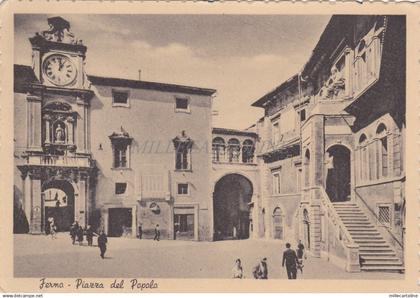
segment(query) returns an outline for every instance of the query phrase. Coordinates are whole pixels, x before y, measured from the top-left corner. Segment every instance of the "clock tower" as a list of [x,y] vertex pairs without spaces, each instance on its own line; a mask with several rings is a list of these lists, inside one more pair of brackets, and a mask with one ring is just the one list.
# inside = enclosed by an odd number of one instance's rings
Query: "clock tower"
[[22,156],[25,160],[18,165],[21,172],[26,191],[24,201],[26,215],[29,222],[30,232],[34,234],[44,233],[52,220],[60,231],[66,231],[74,221],[78,221],[80,225],[85,226],[89,221],[89,215],[92,209],[90,194],[96,171],[95,163],[91,156],[89,116],[90,101],[94,94],[87,79],[84,68],[87,47],[70,32],[70,22],[60,17],[53,17],[48,19],[49,29],[38,33],[29,39],[32,46],[32,70],[35,78],[26,86],[26,109],[27,113],[26,130],[26,149]]
[[77,39],[74,34],[70,31],[70,23],[61,17],[53,17],[48,19],[49,29],[38,33],[30,39],[32,47],[32,64],[35,76],[45,86],[64,88],[84,89],[87,85],[86,75],[84,69],[84,63],[87,47],[83,45],[81,40]]

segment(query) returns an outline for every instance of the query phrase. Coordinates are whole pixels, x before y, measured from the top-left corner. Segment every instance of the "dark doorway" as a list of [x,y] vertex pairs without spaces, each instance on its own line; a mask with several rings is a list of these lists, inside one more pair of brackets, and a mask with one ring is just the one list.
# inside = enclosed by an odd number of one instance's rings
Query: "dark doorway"
[[284,238],[284,219],[282,210],[278,207],[276,207],[273,213],[273,233],[274,239],[278,239],[283,240]]
[[327,150],[326,157],[327,176],[326,183],[326,191],[332,203],[333,202],[341,202],[350,200],[351,178],[350,150],[344,146],[340,145],[334,145]]
[[54,180],[47,182],[43,185],[42,194],[42,200],[44,208],[44,231],[49,231],[49,226],[48,219],[53,218],[58,231],[69,231],[71,225],[75,219],[75,204],[74,189],[71,183],[65,180]]
[[109,208],[109,216],[108,220],[109,222],[108,229],[108,235],[111,237],[120,237],[125,234],[131,233],[132,221],[132,208]]
[[216,184],[213,197],[214,211],[214,240],[241,239],[245,239],[249,238],[250,222],[250,211],[249,204],[251,201],[253,190],[251,182],[246,178],[238,174],[229,174],[220,179]]

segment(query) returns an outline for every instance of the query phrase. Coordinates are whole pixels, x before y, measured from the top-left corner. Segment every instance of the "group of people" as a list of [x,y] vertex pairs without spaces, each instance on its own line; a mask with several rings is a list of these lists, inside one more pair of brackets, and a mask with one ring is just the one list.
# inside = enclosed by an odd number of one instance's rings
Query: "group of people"
[[[286,248],[283,253],[282,263],[282,267],[286,267],[288,279],[297,279],[297,272],[299,269],[303,275],[303,258],[306,259],[305,248],[301,240],[299,240],[296,251],[292,249],[290,243],[286,243]],[[258,279],[268,279],[268,271],[267,258],[263,257],[255,267],[254,265],[252,272],[253,278]],[[240,259],[236,259],[235,264],[233,270],[232,268],[233,278],[240,279],[245,278],[243,270],[242,263]]]
[[[156,224],[154,231],[154,236],[153,240],[156,241],[160,241],[161,231],[160,233],[160,228],[159,224]],[[142,239],[143,235],[143,229],[141,223],[138,228],[138,238],[141,239]]]
[[88,246],[92,246],[93,242],[93,236],[99,236],[95,233],[90,225],[88,225],[84,228],[76,221],[71,225],[70,230],[70,235],[72,242],[73,246],[77,241],[79,245],[83,245],[84,237],[84,235],[86,235],[86,239],[88,244]]

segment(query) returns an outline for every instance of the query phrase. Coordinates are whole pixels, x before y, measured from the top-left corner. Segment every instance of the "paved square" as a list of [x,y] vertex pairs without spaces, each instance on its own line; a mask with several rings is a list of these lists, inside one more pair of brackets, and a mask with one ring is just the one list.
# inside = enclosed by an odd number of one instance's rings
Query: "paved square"
[[[14,235],[14,277],[101,277],[105,278],[118,277],[126,278],[130,277],[153,278],[230,278],[235,259],[240,258],[243,264],[245,278],[252,278],[252,268],[261,257],[268,257],[269,278],[283,279],[287,278],[285,270],[281,267],[282,253],[285,244],[281,241],[247,240],[209,242],[170,241],[170,240],[157,241],[125,238],[108,238],[108,248],[105,259],[100,259],[98,247],[88,247],[85,240],[84,246],[72,245],[68,233],[60,233],[55,240],[43,235]],[[404,274],[394,273],[372,272],[348,273],[326,261],[309,256],[305,263],[304,274],[298,274],[298,279],[404,279]],[[96,246],[96,237],[93,242]]]

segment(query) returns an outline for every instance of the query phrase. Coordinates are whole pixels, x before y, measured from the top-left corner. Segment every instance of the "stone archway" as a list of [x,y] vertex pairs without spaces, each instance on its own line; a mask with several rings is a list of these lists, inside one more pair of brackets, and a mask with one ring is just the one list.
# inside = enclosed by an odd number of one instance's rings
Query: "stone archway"
[[243,176],[239,174],[227,174],[216,182],[213,196],[214,218],[214,240],[241,239],[245,239],[249,238],[250,220],[250,211],[249,204],[251,200],[253,192],[253,187],[251,182]]
[[72,184],[65,180],[52,180],[42,184],[42,202],[44,207],[43,210],[43,227],[45,232],[45,228],[48,224],[48,218],[53,217],[58,231],[68,231],[75,218],[75,190]]
[[342,145],[333,145],[327,150],[326,155],[326,191],[332,203],[333,202],[341,202],[350,200],[351,186],[351,154],[350,150],[346,147]]

